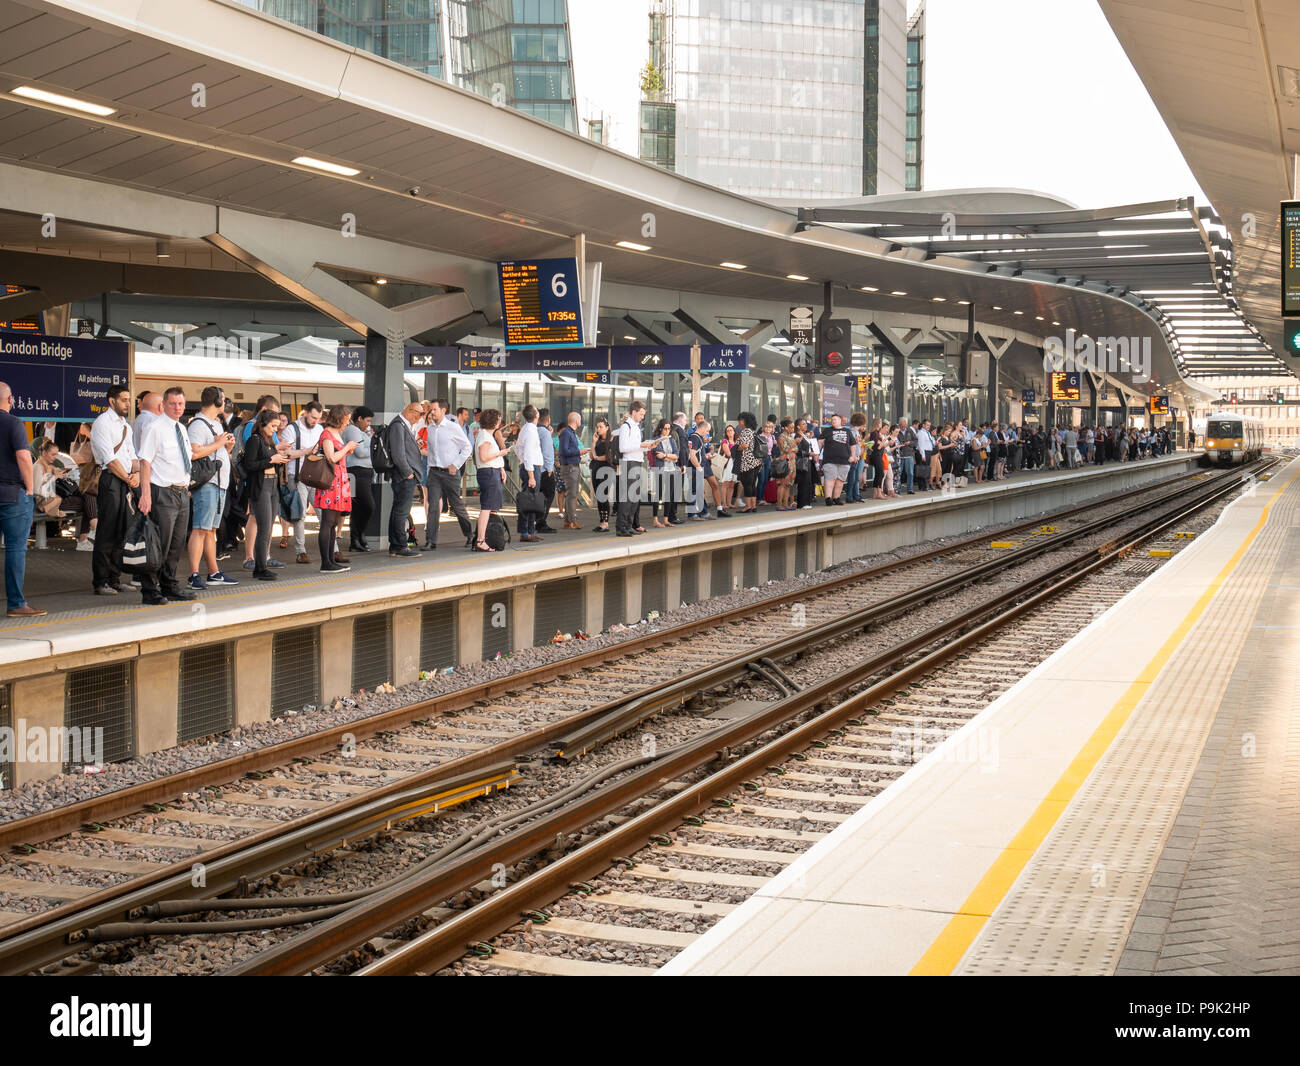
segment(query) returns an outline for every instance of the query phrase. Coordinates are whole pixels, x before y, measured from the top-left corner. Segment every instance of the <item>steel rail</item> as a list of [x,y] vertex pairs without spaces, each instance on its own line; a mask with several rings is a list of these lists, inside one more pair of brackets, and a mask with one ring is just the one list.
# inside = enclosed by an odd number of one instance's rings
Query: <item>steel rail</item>
[[422,717],[462,710],[485,699],[581,671],[651,647],[684,639],[703,630],[838,589],[975,546],[992,537],[1005,535],[1202,476],[1205,471],[1191,471],[1155,484],[1109,494],[1063,510],[1041,515],[945,546],[838,577],[809,588],[778,594],[707,617],[627,639],[611,646],[596,649],[354,721],[276,743],[255,750],[24,817],[0,823],[0,849],[37,843],[71,833],[89,824],[102,823],[137,812],[149,805],[168,802],[185,792],[198,792],[340,747],[348,733],[358,740],[407,725]]
[[[1090,549],[932,629],[886,649],[839,676],[828,678],[739,722],[727,730],[678,746],[672,755],[634,772],[544,819],[508,834],[488,847],[456,858],[423,878],[384,890],[342,914],[281,942],[226,971],[233,975],[281,975],[306,973],[479,882],[494,864],[513,865],[552,845],[557,837],[572,833],[654,791],[683,774],[698,770],[732,747],[749,742],[795,717],[826,704],[833,696],[891,667],[898,659],[917,652],[994,614],[997,624],[1007,621],[1002,609],[1019,612],[1027,605],[1018,602],[1034,595],[1032,591],[1051,581],[1058,595],[1070,582],[1056,580],[1072,571],[1089,572],[1234,489],[1242,478],[1229,475],[1227,484],[1216,483],[1173,510],[1173,516],[1157,515],[1130,534],[1124,546]],[[935,662],[942,661],[970,641],[960,635],[955,644],[944,647]],[[910,666],[899,676],[916,677]]]

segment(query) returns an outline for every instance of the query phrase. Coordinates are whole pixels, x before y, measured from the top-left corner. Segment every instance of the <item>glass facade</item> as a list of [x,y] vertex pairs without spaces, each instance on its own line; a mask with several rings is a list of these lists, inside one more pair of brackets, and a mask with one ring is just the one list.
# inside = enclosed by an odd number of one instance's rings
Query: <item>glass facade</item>
[[345,44],[365,50],[434,77],[445,78],[445,61],[441,23],[442,0],[240,0],[243,4]]
[[907,67],[906,88],[907,102],[906,123],[905,186],[907,191],[918,191],[923,187],[924,95],[924,8],[922,7],[909,19],[907,42]]
[[665,103],[644,101],[640,105],[640,134],[639,157],[671,171],[676,170],[676,105],[670,102]]
[[577,113],[566,0],[241,0],[242,4],[357,48],[363,49],[428,75],[447,81],[577,133]]
[[880,16],[878,0],[865,0],[865,29],[863,83],[863,138],[862,195],[876,195],[878,191],[879,144],[878,139],[879,102],[880,38]]
[[577,114],[566,0],[447,0],[450,79],[460,86],[577,133]]

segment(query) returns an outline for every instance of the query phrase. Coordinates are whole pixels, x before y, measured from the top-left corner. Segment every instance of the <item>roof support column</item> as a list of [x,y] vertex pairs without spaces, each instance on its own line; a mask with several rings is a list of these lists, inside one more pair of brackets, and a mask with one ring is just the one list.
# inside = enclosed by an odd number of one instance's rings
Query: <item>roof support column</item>
[[988,384],[987,388],[989,421],[998,421],[999,370],[1000,357],[990,352]]
[[[404,386],[405,354],[404,337],[400,334],[389,338],[376,331],[369,331],[366,337],[363,399],[365,404],[376,412],[375,425],[385,426],[406,407],[407,399]],[[373,514],[369,528],[365,532],[366,537],[379,537],[383,548],[384,535],[392,508],[392,490],[387,484],[380,492],[380,505]]]
[[1099,395],[1100,391],[1098,379],[1090,372],[1084,371],[1090,392],[1089,424],[1094,428],[1098,425],[1099,417]]
[[907,357],[900,353],[895,353],[893,359],[893,400],[892,413],[894,422],[902,420],[907,414]]

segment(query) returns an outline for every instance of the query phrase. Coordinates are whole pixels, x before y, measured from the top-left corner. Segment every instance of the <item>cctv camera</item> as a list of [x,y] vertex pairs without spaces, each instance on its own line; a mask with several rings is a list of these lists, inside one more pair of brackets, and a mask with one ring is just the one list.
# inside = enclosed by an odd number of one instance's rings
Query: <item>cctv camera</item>
[[419,196],[421,192],[420,186],[414,186],[407,190],[408,194],[412,196]]

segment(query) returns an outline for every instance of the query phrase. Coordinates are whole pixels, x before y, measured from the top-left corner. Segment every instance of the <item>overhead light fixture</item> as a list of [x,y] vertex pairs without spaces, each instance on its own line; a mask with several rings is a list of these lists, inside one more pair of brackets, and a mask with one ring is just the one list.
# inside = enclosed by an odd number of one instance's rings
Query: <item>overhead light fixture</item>
[[342,176],[355,176],[360,173],[359,169],[353,168],[307,156],[298,156],[292,160],[293,163],[303,166]]
[[1025,313],[1021,310],[1014,310],[1012,314],[1019,316],[1021,316]]
[[155,247],[155,252],[156,258],[163,259],[170,258],[170,251],[168,243],[164,241],[157,241]]
[[875,293],[879,291],[878,287],[870,286],[861,286],[862,291]]
[[800,274],[787,274],[786,278],[790,280],[801,281],[808,281],[810,277]]
[[629,341],[635,341],[636,337],[632,335],[624,335],[622,339]]
[[963,299],[958,301],[959,305],[968,306],[970,305],[971,301]]
[[724,261],[719,264],[725,268],[740,270],[748,269],[746,265],[728,261]]
[[946,302],[946,298],[942,297],[933,297],[931,302]]
[[1044,316],[1035,316],[1037,321],[1041,322],[1045,320]]
[[991,309],[995,311],[1000,311],[1004,309],[1001,306],[995,305]]
[[651,250],[651,247],[646,245],[624,240],[621,240],[615,243],[617,247],[643,252]]
[[898,297],[908,296],[907,292],[903,291],[892,291],[891,295]]
[[1061,324],[1059,321],[1053,320],[1052,324],[1055,326],[1059,327]]
[[379,277],[375,279],[375,284],[380,285],[385,285],[388,283],[388,279],[383,277]]
[[102,117],[106,117],[116,113],[116,109],[79,100],[71,97],[24,85],[13,88],[10,92],[14,95]]

